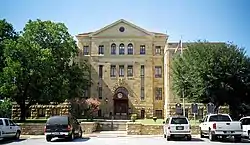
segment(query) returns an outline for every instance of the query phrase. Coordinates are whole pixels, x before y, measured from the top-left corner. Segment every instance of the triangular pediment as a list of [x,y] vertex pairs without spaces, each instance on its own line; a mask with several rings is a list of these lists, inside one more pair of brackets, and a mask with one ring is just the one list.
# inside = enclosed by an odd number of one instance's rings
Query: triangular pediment
[[125,20],[121,19],[103,28],[92,33],[91,34],[90,36],[95,37],[119,37],[119,36],[124,37],[128,37],[139,36],[137,37],[144,36],[153,36],[153,34],[144,29],[137,26]]

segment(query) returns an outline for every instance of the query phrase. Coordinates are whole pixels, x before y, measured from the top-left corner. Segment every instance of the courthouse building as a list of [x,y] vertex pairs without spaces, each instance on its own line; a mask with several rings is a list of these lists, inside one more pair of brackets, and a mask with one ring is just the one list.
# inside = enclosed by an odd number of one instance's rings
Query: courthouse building
[[180,101],[172,94],[171,88],[169,64],[173,53],[178,44],[179,43],[167,43],[168,38],[167,34],[148,31],[125,20],[121,19],[94,32],[83,33],[76,36],[78,40],[78,46],[80,50],[79,56],[83,60],[87,60],[91,67],[91,73],[92,85],[90,89],[85,92],[84,97],[91,97],[98,98],[101,102],[100,110],[98,112],[98,116],[103,117],[108,117],[112,115],[117,119],[127,119],[131,113],[136,113],[139,118],[149,118],[155,116],[162,118],[168,114],[168,104]]

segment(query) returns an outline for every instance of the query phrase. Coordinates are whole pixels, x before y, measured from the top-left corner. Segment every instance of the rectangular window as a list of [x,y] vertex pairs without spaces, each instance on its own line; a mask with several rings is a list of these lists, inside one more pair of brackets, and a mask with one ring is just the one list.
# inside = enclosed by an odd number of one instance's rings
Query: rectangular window
[[119,77],[124,77],[125,73],[124,75],[124,65],[119,65]]
[[83,54],[85,55],[89,55],[89,46],[83,46]]
[[145,55],[146,53],[145,45],[140,45],[140,53],[141,55]]
[[99,55],[104,55],[104,45],[99,45],[98,52]]
[[128,65],[127,70],[127,77],[133,77],[133,66],[132,65]]
[[155,110],[155,116],[160,119],[163,118],[163,111],[161,110]]
[[156,46],[155,49],[155,54],[161,55],[161,46]]
[[102,99],[102,87],[99,86],[98,89],[98,95],[99,99]]
[[99,78],[103,78],[103,65],[99,65]]
[[155,100],[162,100],[162,88],[158,87],[156,87],[155,90]]
[[144,77],[145,73],[145,66],[143,65],[141,65],[141,69],[140,74],[141,77]]
[[144,87],[141,87],[141,95],[140,96],[141,100],[144,100],[145,98],[145,91]]
[[155,66],[155,78],[161,78],[162,76],[162,67],[160,66]]
[[140,45],[140,54],[146,54],[145,45]]
[[116,65],[111,65],[110,68],[110,77],[116,77]]

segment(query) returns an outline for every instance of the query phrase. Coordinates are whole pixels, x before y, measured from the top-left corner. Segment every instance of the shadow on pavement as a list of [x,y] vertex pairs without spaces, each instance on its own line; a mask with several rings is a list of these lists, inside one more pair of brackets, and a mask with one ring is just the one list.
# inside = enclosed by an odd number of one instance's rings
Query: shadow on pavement
[[174,141],[179,141],[192,142],[203,142],[205,141],[199,138],[192,138],[192,140],[190,141],[185,140],[187,139],[181,139],[175,138],[177,139],[171,139]]
[[3,139],[5,140],[0,140],[0,144],[7,144],[17,142],[21,142],[27,140],[25,139],[14,140],[8,139]]
[[81,138],[77,138],[72,141],[68,141],[67,139],[62,139],[60,138],[52,140],[52,142],[85,142],[89,140],[91,138],[85,137]]

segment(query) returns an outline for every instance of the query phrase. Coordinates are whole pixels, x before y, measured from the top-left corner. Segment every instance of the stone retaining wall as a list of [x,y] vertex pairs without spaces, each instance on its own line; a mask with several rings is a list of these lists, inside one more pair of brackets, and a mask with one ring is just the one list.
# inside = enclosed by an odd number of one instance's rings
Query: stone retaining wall
[[[126,124],[127,134],[128,135],[162,135],[163,133],[163,125],[154,125],[144,124],[136,122],[129,122]],[[197,126],[192,126],[191,128],[192,130],[192,134],[198,134],[199,132],[199,127]]]
[[[43,123],[20,123],[18,124],[21,128],[21,134],[26,135],[43,135],[44,133],[44,128],[45,124]],[[89,134],[95,131],[96,131],[97,125],[97,123],[95,122],[81,122],[81,126],[85,134]]]

